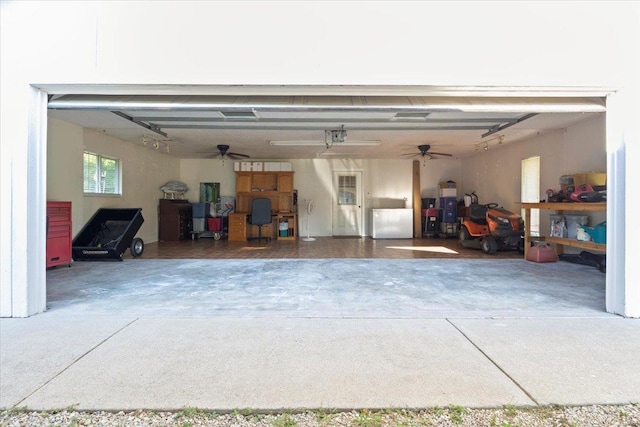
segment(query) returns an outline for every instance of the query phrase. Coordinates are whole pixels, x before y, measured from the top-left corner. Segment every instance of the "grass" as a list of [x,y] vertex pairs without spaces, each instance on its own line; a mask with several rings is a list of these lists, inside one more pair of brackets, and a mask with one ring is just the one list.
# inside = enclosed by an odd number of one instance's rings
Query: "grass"
[[297,422],[292,415],[288,414],[289,413],[285,413],[278,416],[274,419],[272,423],[274,427],[295,427],[297,426]]
[[383,420],[382,415],[378,412],[373,412],[365,409],[359,412],[354,420],[353,419],[354,424],[360,427],[381,427]]
[[463,407],[455,405],[452,405],[448,407],[450,412],[449,417],[452,423],[457,424],[462,424],[464,421],[464,416],[467,412],[467,410]]
[[185,418],[191,418],[196,416],[209,417],[213,415],[213,413],[209,411],[195,407],[186,407],[176,413],[176,419]]

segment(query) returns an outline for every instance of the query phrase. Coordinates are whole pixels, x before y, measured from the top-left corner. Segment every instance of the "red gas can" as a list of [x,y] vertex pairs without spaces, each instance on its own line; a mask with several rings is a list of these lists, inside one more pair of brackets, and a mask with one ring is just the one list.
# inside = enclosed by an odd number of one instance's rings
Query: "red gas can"
[[527,255],[527,260],[540,263],[547,262],[558,262],[558,257],[556,253],[551,246],[547,243],[536,243],[528,250]]

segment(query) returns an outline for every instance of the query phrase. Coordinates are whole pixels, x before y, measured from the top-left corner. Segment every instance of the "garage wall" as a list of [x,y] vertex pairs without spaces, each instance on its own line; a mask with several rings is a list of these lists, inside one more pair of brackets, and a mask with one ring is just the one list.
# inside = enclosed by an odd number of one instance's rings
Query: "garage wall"
[[85,221],[83,214],[83,162],[84,128],[69,123],[54,119],[49,119],[47,135],[48,142],[47,153],[47,201],[70,201],[72,205],[72,235],[75,236],[80,230]]
[[[332,184],[333,171],[343,171],[354,170],[363,172],[364,214],[369,208],[402,207],[406,196],[408,208],[412,206],[412,160],[348,159],[288,159],[294,172],[294,188],[298,190],[300,221],[299,227],[300,233],[306,233],[305,201],[314,200],[314,211],[309,224],[309,234],[316,236],[332,236]],[[191,201],[199,201],[199,182],[220,182],[222,196],[235,196],[235,174],[233,168],[233,161],[226,160],[223,165],[220,159],[204,160],[185,159],[180,161],[180,178],[190,189],[188,196]],[[441,175],[448,176],[444,166],[439,168]],[[364,227],[365,233],[368,234],[368,228]],[[365,225],[368,218],[365,214]]]
[[[157,208],[158,200],[163,194],[159,187],[168,181],[178,179],[179,171],[179,160],[156,151],[111,137],[58,120],[49,119],[48,140],[48,155],[47,200],[65,200],[72,201],[73,219],[73,235],[75,236],[99,208],[125,208],[140,207],[145,221],[137,235],[147,242],[157,241]],[[85,150],[121,159],[123,196],[84,196],[83,191],[83,179],[82,154]]]
[[[450,180],[456,182],[458,187],[458,198],[462,197],[463,192],[459,191],[462,179],[462,159],[432,159],[424,161],[420,160],[420,172],[421,194],[421,198],[439,198],[439,183]],[[440,207],[437,203],[435,207]]]
[[230,196],[235,197],[235,184],[234,161],[225,159],[224,162],[220,159],[183,159],[179,160],[180,168],[179,176],[181,181],[185,183],[190,189],[186,196],[190,202],[199,202],[199,186],[201,182],[216,182],[220,183],[221,196]]
[[[483,151],[472,157],[462,159],[462,194],[474,191],[478,194],[480,203],[495,202],[515,212],[520,212],[521,161],[526,158],[540,155],[540,188],[542,194],[547,189],[559,190],[559,178],[563,175],[592,171],[597,172],[606,172],[607,168],[606,159],[605,114],[596,118],[579,122],[567,129],[557,130],[522,141],[500,147],[492,145],[488,151]],[[548,230],[548,211],[542,211],[540,219],[541,232]],[[605,213],[593,213],[589,214],[595,223],[602,221],[606,218]]]

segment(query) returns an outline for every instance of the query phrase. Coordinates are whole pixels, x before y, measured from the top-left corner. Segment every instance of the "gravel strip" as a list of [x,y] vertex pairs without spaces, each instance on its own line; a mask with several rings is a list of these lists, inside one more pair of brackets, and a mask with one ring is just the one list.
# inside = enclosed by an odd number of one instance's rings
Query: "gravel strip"
[[89,412],[69,410],[38,412],[20,408],[0,412],[0,425],[9,427],[28,426],[171,426],[190,427],[201,426],[224,427],[326,427],[330,426],[359,427],[413,426],[456,427],[486,426],[509,427],[640,427],[640,404],[629,405],[557,406],[527,408],[505,407],[497,409],[471,409],[455,406],[418,411],[394,409],[378,411],[367,410],[344,412],[320,410],[302,412],[254,413],[250,409],[223,414],[195,408],[189,408],[176,412],[146,411],[142,410],[130,412],[107,412],[103,411]]

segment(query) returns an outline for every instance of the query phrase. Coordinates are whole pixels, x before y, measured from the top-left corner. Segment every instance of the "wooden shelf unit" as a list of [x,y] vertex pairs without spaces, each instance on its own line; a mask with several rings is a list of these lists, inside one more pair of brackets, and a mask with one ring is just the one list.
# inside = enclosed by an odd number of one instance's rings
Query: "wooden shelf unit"
[[236,173],[236,212],[247,213],[251,213],[251,203],[254,198],[263,197],[270,198],[272,205],[272,211],[276,213],[293,211],[293,176],[294,172],[290,171],[258,172],[250,172],[242,171]]
[[530,227],[531,213],[531,209],[552,210],[561,215],[566,211],[580,211],[585,212],[602,211],[606,211],[607,207],[606,203],[564,203],[560,202],[540,203],[535,203],[527,202],[522,204],[525,214],[524,223],[525,221],[525,252],[524,257],[526,258],[532,240],[538,240],[556,244],[559,253],[563,253],[563,246],[575,247],[599,251],[606,251],[606,244],[601,244],[589,241],[589,242],[580,241],[573,239],[545,236],[531,236]]
[[[251,213],[251,207],[253,199],[263,197],[271,199],[272,208],[272,228],[265,227],[266,230],[270,230],[271,237],[280,240],[297,240],[297,215],[294,211],[294,203],[293,171],[236,171],[236,212],[230,215],[229,222],[229,241],[245,241],[256,234],[257,227],[247,224],[247,215]],[[289,230],[287,237],[280,237],[278,227],[281,219],[286,219],[289,224]]]

